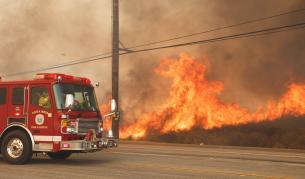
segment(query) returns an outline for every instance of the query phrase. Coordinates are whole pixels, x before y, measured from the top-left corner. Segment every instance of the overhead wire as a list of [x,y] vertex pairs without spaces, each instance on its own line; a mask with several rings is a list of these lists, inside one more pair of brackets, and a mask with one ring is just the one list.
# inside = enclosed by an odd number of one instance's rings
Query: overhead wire
[[305,8],[300,8],[302,9],[297,9],[290,11],[285,12],[269,16],[266,17],[253,19],[244,21],[234,24],[226,26],[223,26],[212,29],[207,30],[189,34],[185,35],[183,35],[167,39],[156,41],[140,44],[133,46],[129,47],[129,49],[136,48],[140,47],[153,45],[171,41],[185,38],[203,34],[209,33],[217,31],[231,28],[244,25],[253,23],[258,22],[269,20],[275,18],[287,15],[292,14],[303,12],[305,12]]
[[[301,22],[303,23],[299,23],[281,26],[264,29],[253,31],[229,35],[213,38],[205,39],[197,41],[193,41],[184,43],[180,43],[176,44],[143,49],[132,51],[121,53],[118,55],[124,55],[142,52],[152,51],[156,50],[172,48],[184,46],[188,46],[193,45],[210,43],[228,40],[235,39],[245,38],[249,37],[266,35],[269,34],[282,32],[305,28],[305,22]],[[86,59],[81,61],[77,61],[70,63],[56,65],[54,66],[37,69],[20,72],[3,75],[3,77],[5,77],[21,75],[25,74],[38,72],[60,68],[68,66],[86,63],[99,60],[106,59],[107,59],[113,56],[111,55],[107,55],[109,56],[106,56],[95,58]]]
[[[185,43],[181,43],[150,48],[135,50],[131,50],[131,49],[167,42],[192,36],[216,31],[234,27],[252,23],[274,18],[290,14],[297,13],[305,11],[305,8],[295,10],[286,12],[270,16],[246,21],[231,25],[212,29],[204,31],[176,37],[154,42],[146,43],[129,47],[127,47],[125,52],[119,54],[123,55],[148,51],[170,48],[182,46],[186,46],[198,44],[215,42],[225,40],[233,39],[238,38],[242,38],[260,35],[264,35],[277,32],[288,31],[284,28],[291,28],[288,30],[293,30],[300,27],[304,25],[304,23],[301,23],[272,28],[255,31],[224,36],[213,38],[196,41],[193,41]],[[58,68],[90,62],[108,58],[112,57],[110,52],[99,54],[96,55],[79,59],[70,61],[63,63],[37,69],[29,70],[21,72],[11,73],[3,75],[2,77],[8,77],[38,72],[50,70]]]
[[132,53],[149,51],[163,49],[176,47],[193,45],[198,44],[214,42],[216,41],[240,38],[248,37],[253,36],[265,35],[267,34],[280,32],[298,29],[303,28],[305,28],[305,22],[300,23],[282,26],[270,28],[254,31],[247,32],[224,36],[213,38],[196,41],[187,42],[185,43],[181,43],[170,45],[156,47],[150,48],[145,49],[135,50],[131,52],[126,52],[128,53]]

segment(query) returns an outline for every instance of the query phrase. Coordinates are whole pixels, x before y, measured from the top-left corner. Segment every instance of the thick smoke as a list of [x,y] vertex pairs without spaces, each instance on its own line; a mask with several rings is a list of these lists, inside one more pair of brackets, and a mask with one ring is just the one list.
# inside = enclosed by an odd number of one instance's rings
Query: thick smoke
[[[169,81],[163,81],[156,75],[152,75],[151,70],[147,72],[149,68],[153,69],[161,58],[177,55],[181,52],[185,52],[202,60],[209,59],[210,63],[208,78],[223,81],[225,86],[225,90],[221,97],[226,102],[236,102],[253,110],[259,105],[264,104],[269,98],[277,98],[285,92],[288,82],[304,82],[305,74],[303,68],[305,64],[305,40],[304,29],[272,35],[214,43],[205,45],[164,50],[130,56],[121,62],[125,65],[134,65],[132,72],[126,77],[130,79],[122,81],[121,90],[124,97],[131,95],[129,99],[124,101],[131,111],[138,109],[148,111],[154,110],[162,104],[163,100],[168,94]],[[230,4],[226,0],[210,1],[198,0],[186,1],[182,0],[170,1],[157,0],[153,1],[145,1],[131,0],[122,2],[123,18],[121,18],[125,33],[138,35],[134,36],[128,35],[122,39],[126,44],[131,45],[158,39],[164,39],[233,24],[243,21],[272,15],[305,7],[305,2],[300,0],[293,1],[237,0]],[[290,24],[304,21],[304,13],[299,13],[266,21],[262,23],[256,23],[218,32],[197,36],[176,42],[190,41],[253,30],[286,24]],[[135,118],[127,116],[131,120]],[[144,99],[142,94],[146,94]]]
[[[134,120],[139,113],[157,110],[168,95],[170,82],[155,75],[153,70],[163,57],[178,56],[181,52],[185,52],[200,59],[210,59],[210,67],[208,78],[223,81],[225,86],[225,91],[221,98],[227,102],[236,102],[253,110],[271,97],[276,98],[284,92],[287,83],[305,81],[305,67],[305,34],[303,29],[271,35],[216,43],[198,46],[177,48],[122,56],[120,67],[120,92],[122,108],[125,112],[123,120]],[[5,74],[34,69],[111,51],[111,0],[69,0],[61,1],[51,0],[41,1],[37,0],[15,1],[1,0],[0,5],[0,32],[1,36],[0,53],[1,66],[0,73]],[[120,0],[120,30],[121,40],[127,47],[147,42],[164,39],[236,23],[246,20],[268,16],[275,14],[305,7],[305,2],[301,0],[236,0],[232,2],[225,0],[154,0],[150,1],[136,0]],[[111,88],[111,76],[110,59],[57,69],[49,71],[89,77],[94,81],[99,81],[103,85],[97,91],[100,101],[104,103]],[[300,13],[267,21],[263,23],[257,23],[227,30],[193,37],[175,42],[191,41],[246,31],[250,31],[271,26],[301,22],[304,18],[304,14]],[[32,78],[33,74],[9,78],[7,79],[27,79]]]
[[[63,1],[49,0],[45,1],[33,0],[27,0],[25,1],[0,1],[0,32],[1,36],[0,55],[1,64],[0,69],[0,75],[13,73],[30,70],[62,63],[86,57],[104,53],[110,51],[111,27],[110,29],[111,15],[111,5],[110,1],[103,1],[75,0]],[[99,97],[101,97],[112,88],[109,84],[110,78],[110,60],[103,60],[98,62],[94,62],[57,69],[50,70],[47,72],[57,72],[88,77],[94,81],[100,81],[103,87],[98,90]],[[34,74],[28,74],[20,76],[16,76],[5,78],[5,80],[18,79],[29,79],[33,78]]]

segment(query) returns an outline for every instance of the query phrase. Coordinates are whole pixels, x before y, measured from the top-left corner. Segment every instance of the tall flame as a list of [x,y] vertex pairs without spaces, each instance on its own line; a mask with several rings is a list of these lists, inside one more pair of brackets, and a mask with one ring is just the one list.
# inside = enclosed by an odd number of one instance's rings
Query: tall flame
[[121,127],[120,132],[121,138],[130,138],[137,139],[145,137],[149,131],[154,130],[163,133],[174,131],[189,130],[194,127],[200,127],[207,129],[229,125],[237,125],[252,122],[257,122],[265,120],[273,120],[285,115],[289,115],[300,116],[305,114],[305,84],[290,84],[286,93],[277,101],[272,100],[268,101],[266,105],[257,108],[256,112],[252,113],[247,109],[237,104],[233,103],[228,104],[221,101],[219,95],[224,89],[223,83],[219,81],[208,81],[205,76],[206,70],[206,66],[200,63],[195,59],[185,54],[181,54],[179,59],[166,59],[162,60],[159,66],[155,69],[155,73],[163,77],[172,79],[172,83],[169,96],[164,105],[162,110],[150,113],[144,114],[132,123],[126,124]]
[[[106,103],[108,104],[104,104],[100,105],[99,109],[100,108],[101,115],[102,114],[104,116],[110,113],[111,112],[110,109],[110,103]],[[103,129],[107,131],[111,129],[112,125],[111,117],[107,117],[103,119]],[[110,102],[111,97],[108,97],[108,98]]]

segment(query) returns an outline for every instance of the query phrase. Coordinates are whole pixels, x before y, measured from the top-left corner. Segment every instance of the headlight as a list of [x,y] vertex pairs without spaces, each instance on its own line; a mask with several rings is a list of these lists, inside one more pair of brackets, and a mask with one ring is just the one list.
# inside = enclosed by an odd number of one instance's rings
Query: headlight
[[98,132],[101,133],[103,132],[103,123],[101,119],[98,124],[99,128],[98,126]]
[[76,129],[75,128],[75,127],[70,126],[68,127],[67,128],[66,132],[69,133],[77,133]]

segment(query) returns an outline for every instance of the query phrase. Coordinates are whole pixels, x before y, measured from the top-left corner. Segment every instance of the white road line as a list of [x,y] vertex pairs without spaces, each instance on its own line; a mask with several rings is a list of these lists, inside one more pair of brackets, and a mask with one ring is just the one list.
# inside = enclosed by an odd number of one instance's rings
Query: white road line
[[286,165],[300,167],[305,167],[305,164],[291,163],[286,163]]
[[[271,154],[271,150],[270,153],[263,154],[261,153],[240,152],[236,152],[224,151],[204,150],[194,150],[178,149],[172,148],[169,150],[181,151],[196,152],[196,153],[200,152],[204,152],[208,153],[212,152],[213,153],[232,154],[248,155],[265,156],[270,157],[268,156],[275,157],[279,157],[296,158],[300,158],[305,159],[305,155],[297,155],[299,154],[293,155],[289,155],[275,154]],[[134,149],[132,148],[141,149],[148,149],[144,147],[122,147],[122,149],[127,148]],[[163,148],[153,147],[149,149],[161,150],[165,148]],[[231,150],[229,149],[224,149],[227,150]]]
[[[173,157],[173,155],[161,154],[149,154],[141,153],[127,152],[108,152],[111,153],[121,154],[134,155],[149,156],[164,157]],[[185,157],[189,158],[191,157],[183,156],[181,157]]]

